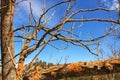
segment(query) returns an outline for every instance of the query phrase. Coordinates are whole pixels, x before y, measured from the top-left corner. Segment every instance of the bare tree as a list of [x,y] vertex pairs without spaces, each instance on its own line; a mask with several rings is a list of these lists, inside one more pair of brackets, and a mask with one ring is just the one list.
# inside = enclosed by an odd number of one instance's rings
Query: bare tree
[[[11,78],[5,76],[8,75],[16,74],[21,78],[22,78],[24,66],[25,59],[26,59],[28,55],[32,54],[34,51],[39,50],[39,51],[35,56],[33,59],[35,59],[41,52],[41,51],[45,49],[46,45],[50,45],[52,47],[59,49],[59,47],[57,47],[51,44],[51,42],[54,42],[59,40],[63,41],[67,43],[73,44],[73,45],[82,47],[89,51],[92,54],[98,56],[98,54],[92,51],[91,46],[94,45],[98,45],[98,42],[100,42],[100,40],[104,38],[113,32],[120,28],[119,23],[120,25],[119,18],[120,11],[119,13],[118,11],[118,18],[117,20],[111,19],[113,18],[108,19],[100,18],[84,18],[84,16],[81,18],[76,18],[75,16],[79,15],[79,13],[88,12],[94,12],[98,11],[109,12],[107,13],[114,11],[107,8],[101,7],[85,9],[80,9],[74,10],[74,8],[77,2],[77,0],[64,0],[55,4],[52,6],[48,8],[45,8],[45,0],[44,1],[44,5],[42,9],[42,12],[38,19],[35,18],[33,13],[32,4],[31,2],[30,5],[30,20],[28,25],[23,25],[20,27],[14,30],[13,29],[12,24],[13,26],[13,21],[14,5],[14,1],[12,0],[1,0],[2,5],[1,22],[1,35],[2,51],[1,49],[2,56],[3,80],[8,80],[7,78],[11,79],[9,80],[14,80]],[[96,38],[84,39],[80,39],[80,35],[76,33],[72,32],[76,29],[81,28],[84,22],[94,22],[92,21],[109,23],[113,24],[111,25],[112,27],[114,23],[114,27],[113,27],[104,34],[102,36],[94,37]],[[61,21],[55,25],[51,27],[47,26],[47,25],[54,15],[54,11],[53,13],[51,13],[50,17],[46,17],[47,14],[53,9],[57,7],[58,8],[63,5],[67,5],[67,6],[64,12],[65,12],[63,16],[59,19]],[[17,73],[15,73],[15,71],[16,69],[13,70],[14,72],[9,71],[14,68],[15,68],[14,65],[15,64],[14,60],[12,56],[14,55],[14,36],[15,38],[19,38],[22,40],[23,46],[21,50],[18,54],[14,56],[15,57],[19,55],[20,57],[18,63]],[[70,23],[78,23],[82,24],[78,26],[74,25],[70,25]],[[13,36],[15,35],[13,34],[19,32],[21,32],[21,34],[17,35]],[[68,27],[70,28],[66,29],[66,24],[70,26]],[[18,4],[19,4],[19,2],[15,2]],[[9,64],[8,66],[9,63],[11,66],[10,68]],[[11,73],[6,73],[6,72],[10,72]],[[9,56],[12,55],[11,57]],[[5,5],[5,9],[4,7]],[[7,66],[7,70],[6,68]]]

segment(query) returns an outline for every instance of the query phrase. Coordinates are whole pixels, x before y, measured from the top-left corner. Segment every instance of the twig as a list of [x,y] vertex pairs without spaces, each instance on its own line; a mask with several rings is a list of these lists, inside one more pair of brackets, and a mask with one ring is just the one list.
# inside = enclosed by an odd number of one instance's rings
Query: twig
[[7,47],[10,54],[10,56],[14,65],[15,69],[19,79],[22,80],[22,78],[18,75],[16,66],[16,62],[15,62],[11,52],[9,47]]

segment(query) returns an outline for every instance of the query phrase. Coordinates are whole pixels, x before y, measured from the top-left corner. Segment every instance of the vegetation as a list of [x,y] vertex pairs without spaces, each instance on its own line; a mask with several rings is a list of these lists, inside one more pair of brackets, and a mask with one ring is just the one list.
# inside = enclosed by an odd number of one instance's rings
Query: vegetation
[[[74,80],[72,79],[80,80],[78,79],[87,80],[103,80],[108,78],[108,79],[112,78],[110,79],[118,79],[120,74],[119,75],[120,69],[120,59],[114,58],[115,59],[104,60],[100,60],[92,62],[80,62],[67,64],[53,65],[50,67],[47,66],[49,65],[44,65],[47,62],[44,62],[40,61],[40,63],[38,62],[33,63],[32,68],[31,66],[31,70],[29,66],[31,65],[26,65],[24,72],[25,71],[24,77],[28,77],[29,76],[34,77],[36,72],[41,74],[40,79],[44,80],[48,80],[50,79],[55,80],[53,79],[59,80],[64,79],[71,80],[69,79]],[[43,65],[45,66],[41,67],[42,63]],[[38,76],[37,78],[39,78]]]
[[119,80],[120,76],[120,73],[113,73],[115,74],[110,74],[100,75],[92,76],[88,76],[76,77],[64,79],[61,80]]

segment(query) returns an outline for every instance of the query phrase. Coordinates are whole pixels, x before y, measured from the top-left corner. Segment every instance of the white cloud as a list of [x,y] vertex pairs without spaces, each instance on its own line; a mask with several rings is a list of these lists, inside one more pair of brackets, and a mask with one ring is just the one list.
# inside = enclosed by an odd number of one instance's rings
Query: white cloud
[[112,10],[117,10],[119,6],[118,1],[119,0],[102,0],[103,5],[108,8]]
[[18,8],[18,9],[21,8],[25,10],[25,11],[29,13],[30,11],[30,2],[33,10],[33,14],[36,16],[39,16],[41,13],[41,6],[40,2],[37,1],[39,0],[28,0],[23,2],[22,2]]
[[119,6],[118,1],[119,0],[113,0],[112,5],[110,8],[112,10],[117,10]]
[[[17,5],[16,4],[15,11],[14,24],[15,28],[19,27],[24,24],[29,24],[29,20],[30,8],[30,1],[32,6],[33,12],[33,14],[36,19],[40,16],[41,12],[41,5],[40,0],[26,0],[28,1],[24,1],[20,3]],[[18,23],[19,23],[19,24],[18,25]]]

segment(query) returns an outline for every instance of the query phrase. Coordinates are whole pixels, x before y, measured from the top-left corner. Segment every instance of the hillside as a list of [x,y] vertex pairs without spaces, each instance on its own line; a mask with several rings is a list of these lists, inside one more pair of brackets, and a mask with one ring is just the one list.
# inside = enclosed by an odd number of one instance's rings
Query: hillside
[[31,76],[31,77],[35,79],[33,80],[57,80],[62,79],[68,77],[73,77],[88,76],[102,75],[106,74],[119,73],[120,71],[120,59],[118,58],[113,58],[111,59],[105,60],[101,60],[90,62],[78,62],[69,64],[57,65],[52,66],[44,68],[42,68],[39,66],[37,66],[28,71],[29,74],[25,75],[27,77]]

